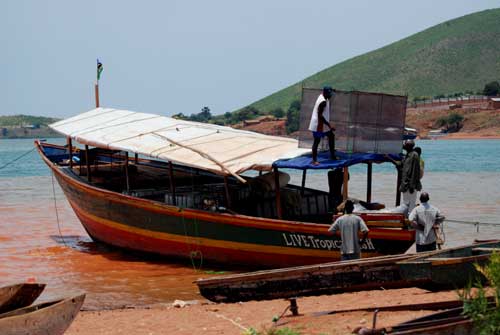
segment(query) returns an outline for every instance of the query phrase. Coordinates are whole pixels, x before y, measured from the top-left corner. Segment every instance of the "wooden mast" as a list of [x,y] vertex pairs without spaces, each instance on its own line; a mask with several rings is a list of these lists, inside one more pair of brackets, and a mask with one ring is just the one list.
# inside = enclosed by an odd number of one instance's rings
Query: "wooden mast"
[[100,107],[99,96],[99,87],[98,80],[95,85],[95,98],[96,108]]

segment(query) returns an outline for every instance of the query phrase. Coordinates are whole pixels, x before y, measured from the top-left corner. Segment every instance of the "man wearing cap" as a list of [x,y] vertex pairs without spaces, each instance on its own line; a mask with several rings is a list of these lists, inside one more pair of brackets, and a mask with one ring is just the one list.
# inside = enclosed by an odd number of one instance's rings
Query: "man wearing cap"
[[[335,160],[335,136],[333,132],[336,129],[329,123],[330,99],[333,94],[333,89],[329,86],[325,86],[322,93],[318,97],[313,109],[309,127],[308,129],[312,132],[314,142],[312,148],[312,165],[318,165],[317,156],[318,147],[323,137],[327,136],[328,138],[331,159]],[[325,126],[330,129],[326,131]]]
[[418,153],[414,151],[414,146],[415,144],[413,140],[405,140],[403,147],[407,153],[402,163],[402,178],[400,188],[400,192],[402,192],[403,203],[408,206],[408,213],[411,213],[414,208],[415,208],[417,196],[417,191],[420,191],[422,188],[420,180],[420,159]]
[[436,245],[437,237],[436,230],[438,229],[439,225],[444,219],[439,210],[439,209],[429,204],[429,194],[426,192],[421,192],[420,199],[421,204],[413,209],[409,215],[409,219],[416,230],[416,252],[422,252],[436,250]]
[[[345,214],[335,220],[329,229],[329,232],[334,233],[339,229],[342,241],[341,252],[341,261],[348,260],[358,259],[361,257],[360,248],[360,244],[364,243],[368,235],[369,230],[362,218],[356,215],[352,214],[354,207],[352,200],[346,200],[344,208]],[[364,233],[360,242],[359,238],[359,232]]]

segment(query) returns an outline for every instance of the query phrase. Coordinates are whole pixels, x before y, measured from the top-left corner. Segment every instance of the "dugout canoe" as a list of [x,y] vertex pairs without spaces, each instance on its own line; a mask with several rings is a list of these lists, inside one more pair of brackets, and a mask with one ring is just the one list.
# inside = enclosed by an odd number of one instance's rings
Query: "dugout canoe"
[[20,283],[7,286],[0,287],[0,313],[4,313],[12,310],[28,306],[32,304],[40,295],[43,291],[45,287],[45,284],[33,283]]
[[476,268],[477,265],[484,265],[489,259],[493,252],[500,252],[500,240],[486,242],[446,249],[432,252],[428,254],[411,259],[398,262],[401,275],[404,279],[424,282],[426,288],[435,288],[437,289],[446,287],[455,288],[459,288],[469,284],[473,284],[475,281],[485,279],[482,275]]
[[365,259],[327,263],[321,264],[236,274],[197,280],[196,283],[202,296],[214,302],[232,302],[256,300],[268,300],[280,298],[288,298],[359,291],[365,290],[399,288],[416,286],[419,282],[402,279],[397,262],[415,257],[414,253],[401,255],[376,257]]
[[64,333],[71,324],[78,313],[85,299],[85,294],[73,297],[39,304],[14,310],[6,313],[0,314],[0,333],[3,335],[48,335],[59,335]]

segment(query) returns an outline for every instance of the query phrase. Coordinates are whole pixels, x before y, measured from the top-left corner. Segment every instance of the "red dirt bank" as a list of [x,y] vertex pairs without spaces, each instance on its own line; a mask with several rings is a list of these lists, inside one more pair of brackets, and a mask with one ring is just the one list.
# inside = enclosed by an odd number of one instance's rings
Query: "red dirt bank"
[[[272,317],[281,315],[288,305],[286,300],[271,300],[273,301],[250,302],[230,304],[215,304],[204,301],[181,308],[175,308],[170,305],[154,306],[148,309],[129,309],[92,312],[82,311],[68,330],[66,335],[123,334],[178,334],[182,335],[195,334],[242,334],[251,327],[260,331],[272,327]],[[415,288],[409,289],[385,290],[349,293],[327,296],[301,298],[297,300],[300,316],[292,317],[289,312],[277,323],[278,327],[292,328],[302,334],[347,334],[359,326],[371,327],[373,313],[364,311],[342,312],[324,315],[318,315],[322,312],[340,311],[364,307],[385,306],[422,303],[458,299],[455,291],[432,293]],[[378,315],[377,327],[389,326],[434,312],[422,310],[418,311],[382,312]]]

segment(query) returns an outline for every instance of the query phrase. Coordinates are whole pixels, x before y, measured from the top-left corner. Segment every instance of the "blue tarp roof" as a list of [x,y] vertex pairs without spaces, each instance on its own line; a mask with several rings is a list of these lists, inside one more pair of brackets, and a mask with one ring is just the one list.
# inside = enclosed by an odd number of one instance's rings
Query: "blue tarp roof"
[[319,165],[312,165],[312,158],[311,154],[301,156],[290,159],[284,159],[273,162],[273,167],[305,170],[310,169],[330,169],[341,168],[346,166],[350,166],[361,163],[373,162],[376,163],[391,162],[391,160],[400,161],[402,157],[398,154],[391,154],[387,155],[385,154],[363,153],[347,153],[339,151],[336,151],[337,160],[331,160],[329,151],[318,153],[318,159]]

